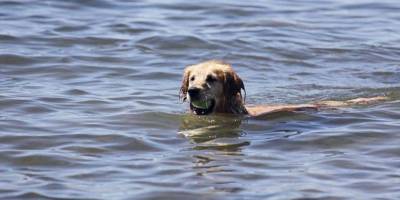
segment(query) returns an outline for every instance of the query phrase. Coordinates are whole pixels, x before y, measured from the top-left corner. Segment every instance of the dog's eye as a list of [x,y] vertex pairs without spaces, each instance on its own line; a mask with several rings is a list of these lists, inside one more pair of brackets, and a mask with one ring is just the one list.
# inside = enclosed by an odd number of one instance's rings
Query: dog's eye
[[195,80],[195,76],[192,76],[190,79],[190,81],[194,81]]
[[214,76],[210,75],[209,74],[206,78],[206,82],[211,83],[216,81],[217,80]]

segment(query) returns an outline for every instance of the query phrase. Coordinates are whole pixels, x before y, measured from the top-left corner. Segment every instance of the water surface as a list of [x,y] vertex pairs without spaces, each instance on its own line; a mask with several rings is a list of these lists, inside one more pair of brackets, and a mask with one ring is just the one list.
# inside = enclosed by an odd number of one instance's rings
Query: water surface
[[[231,1],[121,1],[103,0],[41,1],[37,0],[17,1],[0,1],[0,198],[6,199],[400,199],[400,45],[400,5],[396,0],[376,1],[368,0],[346,1],[342,0],[258,1],[235,2]],[[304,103],[312,101],[387,95],[393,100],[372,105],[301,113],[280,113],[256,119],[244,119],[226,116],[197,117],[184,113],[188,106],[178,101],[178,92],[184,67],[208,59],[222,59],[232,64],[244,81],[247,89],[247,102],[253,104],[282,103]]]

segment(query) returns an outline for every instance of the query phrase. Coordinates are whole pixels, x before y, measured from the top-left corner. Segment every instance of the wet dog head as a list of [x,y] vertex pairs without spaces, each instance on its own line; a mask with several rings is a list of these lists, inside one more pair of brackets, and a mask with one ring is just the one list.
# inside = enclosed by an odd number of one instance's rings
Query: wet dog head
[[190,104],[190,109],[194,114],[201,115],[205,115],[213,113],[223,113],[244,114],[248,114],[244,106],[244,100],[241,93],[241,90],[245,91],[244,85],[241,79],[233,70],[230,65],[219,61],[208,61],[199,64],[188,66],[184,72],[182,84],[180,91],[180,98],[184,101],[188,101]]

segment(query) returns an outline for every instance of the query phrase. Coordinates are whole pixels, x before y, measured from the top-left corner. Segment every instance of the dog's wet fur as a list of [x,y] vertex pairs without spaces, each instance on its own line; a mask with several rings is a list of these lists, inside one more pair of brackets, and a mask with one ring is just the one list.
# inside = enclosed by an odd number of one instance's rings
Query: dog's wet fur
[[[259,116],[270,113],[284,111],[296,111],[308,109],[315,109],[317,110],[323,107],[338,107],[356,104],[367,104],[387,99],[387,97],[381,96],[366,98],[360,98],[344,101],[323,101],[309,104],[289,105],[271,105],[249,106],[245,106],[245,99],[246,91],[242,80],[229,64],[222,61],[214,60],[208,61],[186,67],[184,71],[182,83],[180,91],[180,99],[183,101],[188,101],[191,113],[198,115],[207,115],[217,113],[225,113],[241,115]],[[192,104],[197,101],[206,102],[206,107],[199,107],[194,104]]]

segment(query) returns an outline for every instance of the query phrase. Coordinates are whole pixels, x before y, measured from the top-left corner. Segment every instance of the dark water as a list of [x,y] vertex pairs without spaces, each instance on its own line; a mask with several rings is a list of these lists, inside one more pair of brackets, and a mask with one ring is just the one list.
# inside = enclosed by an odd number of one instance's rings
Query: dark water
[[[301,0],[297,1],[160,1],[139,1],[85,0],[57,1],[33,0],[15,1],[0,1],[0,199],[364,199],[400,199],[400,5],[398,1],[347,1],[343,0],[331,1]],[[364,96],[387,95],[393,100],[373,105],[303,113],[282,113],[258,119],[242,119],[224,116],[198,117],[185,114],[186,106],[178,101],[178,91],[184,66],[212,58],[223,59],[231,63],[245,81],[248,103],[305,103],[311,101],[333,99],[345,99]]]

